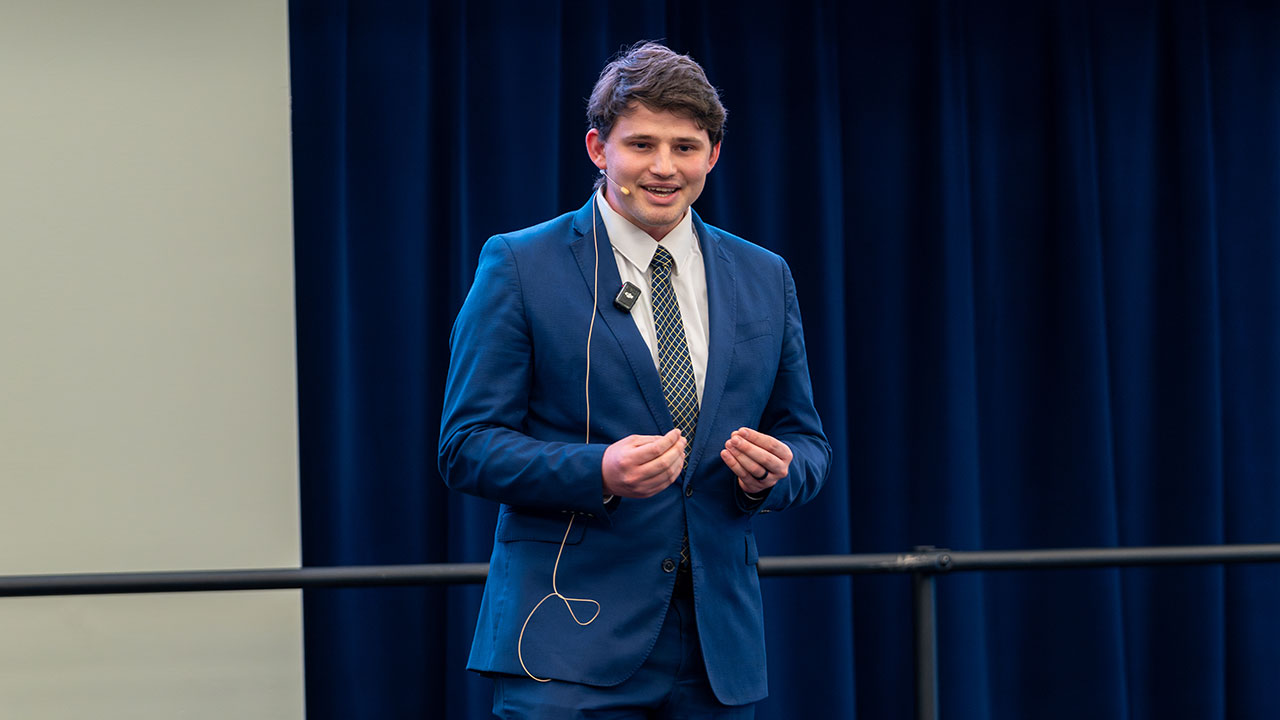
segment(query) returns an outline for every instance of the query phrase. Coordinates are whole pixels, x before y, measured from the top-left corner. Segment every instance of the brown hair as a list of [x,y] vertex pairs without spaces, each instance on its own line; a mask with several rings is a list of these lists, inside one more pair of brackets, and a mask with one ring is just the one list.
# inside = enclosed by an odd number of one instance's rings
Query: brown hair
[[688,117],[708,133],[712,147],[720,142],[724,133],[724,125],[727,112],[721,103],[717,90],[709,83],[702,67],[688,56],[678,54],[657,42],[641,42],[619,53],[602,71],[588,101],[587,112],[588,127],[598,129],[602,138],[607,139],[617,120],[633,102],[639,102],[655,112],[667,111]]

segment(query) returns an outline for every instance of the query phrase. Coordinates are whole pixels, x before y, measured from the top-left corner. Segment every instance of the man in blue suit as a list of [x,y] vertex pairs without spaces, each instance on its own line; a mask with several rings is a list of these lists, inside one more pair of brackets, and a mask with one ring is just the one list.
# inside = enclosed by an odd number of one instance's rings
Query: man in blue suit
[[646,717],[753,717],[753,704],[767,695],[764,633],[753,518],[812,500],[827,476],[831,452],[815,410],[794,283],[785,261],[767,250],[702,222],[691,208],[720,154],[725,111],[697,62],[649,42],[630,49],[605,67],[588,103],[587,153],[602,176],[585,207],[537,226],[489,239],[481,253],[475,281],[454,325],[439,452],[440,471],[450,487],[501,503],[490,569],[468,667],[495,678],[494,713],[503,718]]

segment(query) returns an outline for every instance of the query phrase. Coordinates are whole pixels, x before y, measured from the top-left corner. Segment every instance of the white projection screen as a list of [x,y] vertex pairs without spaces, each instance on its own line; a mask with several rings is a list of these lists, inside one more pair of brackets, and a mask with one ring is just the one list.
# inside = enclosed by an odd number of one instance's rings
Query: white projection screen
[[[0,4],[0,530],[0,575],[298,566],[299,542],[287,0],[3,0]],[[108,718],[153,719],[302,718],[303,702],[300,592],[275,591],[0,599],[0,718]]]

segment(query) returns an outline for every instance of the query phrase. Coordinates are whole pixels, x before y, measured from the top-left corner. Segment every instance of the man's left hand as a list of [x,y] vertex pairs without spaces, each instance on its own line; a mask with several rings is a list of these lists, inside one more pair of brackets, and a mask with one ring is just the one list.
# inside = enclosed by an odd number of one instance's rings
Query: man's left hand
[[749,428],[743,427],[733,432],[720,454],[722,459],[737,477],[740,488],[749,495],[758,496],[771,488],[781,479],[787,476],[793,455],[791,449],[784,443],[771,436]]

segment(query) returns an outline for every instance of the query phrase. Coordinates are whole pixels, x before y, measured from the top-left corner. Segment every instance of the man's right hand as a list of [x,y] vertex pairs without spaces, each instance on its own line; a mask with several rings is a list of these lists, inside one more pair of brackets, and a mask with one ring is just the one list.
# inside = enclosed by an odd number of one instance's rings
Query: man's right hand
[[686,442],[677,428],[662,436],[644,435],[631,435],[612,444],[605,450],[602,462],[603,490],[606,495],[614,495],[629,498],[645,498],[652,497],[666,488],[679,477],[684,465],[684,450]]

